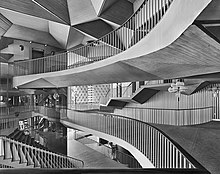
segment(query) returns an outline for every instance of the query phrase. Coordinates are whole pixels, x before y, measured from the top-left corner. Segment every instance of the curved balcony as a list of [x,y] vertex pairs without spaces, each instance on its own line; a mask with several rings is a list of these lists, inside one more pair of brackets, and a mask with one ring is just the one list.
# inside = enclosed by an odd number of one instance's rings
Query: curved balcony
[[[158,168],[167,169],[190,169],[193,171],[200,170],[201,172],[207,171],[195,160],[183,149],[175,142],[171,139],[164,133],[152,125],[141,121],[130,118],[112,114],[104,113],[80,112],[67,109],[60,109],[57,113],[60,113],[60,121],[64,124],[68,126],[77,128],[82,130],[87,129],[94,134],[101,132],[107,135],[110,135],[118,138],[117,144],[121,140],[125,141],[134,147],[145,156],[146,159],[142,161],[140,159],[140,155],[137,159],[143,167],[152,166],[147,161],[147,159],[152,163],[154,167]],[[50,112],[48,112],[49,108],[45,108],[45,111],[42,106],[40,110],[36,109],[35,111],[36,113],[40,112],[42,114],[53,118],[53,114],[49,115]],[[133,156],[137,157],[137,154]]]
[[[154,1],[150,0],[145,2],[136,13],[123,25],[119,29],[112,32],[100,39],[86,46],[70,52],[50,57],[33,60],[15,62],[15,71],[17,75],[14,79],[14,86],[18,86],[22,88],[51,87],[61,87],[75,85],[80,85],[131,81],[170,78],[178,78],[175,76],[183,76],[201,73],[205,70],[211,72],[216,71],[207,66],[204,70],[203,66],[193,65],[188,62],[190,54],[195,52],[193,48],[194,42],[198,43],[198,39],[203,42],[204,33],[196,27],[191,27],[187,29],[201,12],[208,4],[211,0],[202,0],[199,4],[192,0],[178,0],[174,1],[162,0]],[[189,40],[186,49],[182,48],[179,52],[175,51],[180,43],[185,42],[186,38]],[[208,35],[207,42],[200,47],[205,47],[210,50],[209,45],[217,45],[210,40]],[[176,69],[181,70],[177,75],[173,71]],[[181,54],[187,50],[191,50],[189,54]],[[177,59],[177,56],[182,57],[181,62]],[[200,57],[207,58],[203,53]],[[191,37],[192,32],[196,37]],[[180,35],[185,31],[185,35]]]
[[75,68],[89,64],[106,59],[122,52],[128,49],[134,45],[138,42],[144,37],[153,29],[163,16],[166,12],[170,6],[173,0],[145,0],[139,8],[125,23],[115,30],[111,32],[97,40],[85,46],[76,49],[72,51],[52,56],[45,57],[33,60],[20,61],[15,63],[15,74],[18,76],[23,75],[36,74],[50,72],[58,71]]

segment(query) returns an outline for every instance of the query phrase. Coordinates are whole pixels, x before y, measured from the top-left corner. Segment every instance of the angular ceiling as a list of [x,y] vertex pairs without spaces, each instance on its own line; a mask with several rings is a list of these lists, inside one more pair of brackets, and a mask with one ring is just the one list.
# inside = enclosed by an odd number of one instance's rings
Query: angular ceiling
[[[0,41],[6,48],[8,42],[6,42],[7,38],[18,40],[29,41],[45,45],[45,44],[65,50],[69,50],[79,46],[87,44],[86,40],[95,40],[107,34],[119,26],[131,16],[136,6],[135,4],[137,0],[129,1],[131,0],[0,0]],[[0,59],[11,57],[7,55]],[[1,51],[4,48],[0,48]]]

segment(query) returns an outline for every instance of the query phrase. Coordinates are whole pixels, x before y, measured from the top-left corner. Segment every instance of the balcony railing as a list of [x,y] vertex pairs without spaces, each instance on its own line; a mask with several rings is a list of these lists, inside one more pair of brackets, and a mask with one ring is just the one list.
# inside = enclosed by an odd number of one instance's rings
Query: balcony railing
[[[64,109],[61,109],[60,112],[61,120],[65,120],[84,127],[99,131],[104,133],[109,134],[124,140],[134,146],[148,158],[156,168],[161,168],[184,169],[198,169],[202,171],[206,170],[195,160],[183,149],[176,143],[165,134],[155,127],[145,122],[122,116],[111,114],[106,113],[82,112]],[[68,117],[66,116],[68,112]],[[49,115],[46,116],[50,117]]]
[[13,130],[18,127],[18,118],[14,118],[16,117],[12,118],[1,118],[0,121],[0,134],[2,134],[2,131],[12,129]]
[[25,75],[59,71],[74,68],[90,64],[95,62],[100,61],[120,53],[126,50],[134,45],[147,35],[156,25],[160,20],[166,12],[170,6],[173,0],[145,0],[138,10],[122,25],[118,28],[97,40],[87,45],[68,52],[51,56],[36,59],[20,61],[14,63],[14,71],[17,76]]
[[[9,117],[9,115],[17,114],[21,113],[22,112],[26,112],[33,111],[34,107],[32,105],[29,105],[25,106],[14,106],[6,107],[8,106],[4,107],[0,107],[0,117],[3,118],[4,116]],[[15,115],[17,116],[19,115]]]
[[116,113],[120,115],[125,115],[132,118],[149,123],[163,124],[179,126],[186,125],[192,125],[205,123],[211,121],[213,118],[213,106],[209,106],[207,107],[198,108],[180,109],[172,109],[154,108],[128,107],[124,107],[122,111],[122,109],[117,109]]

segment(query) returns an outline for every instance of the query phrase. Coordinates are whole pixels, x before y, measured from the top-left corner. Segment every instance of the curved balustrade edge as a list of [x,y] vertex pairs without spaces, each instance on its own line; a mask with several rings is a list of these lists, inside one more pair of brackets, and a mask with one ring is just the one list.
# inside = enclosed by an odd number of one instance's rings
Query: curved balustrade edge
[[42,73],[58,71],[70,69],[100,61],[124,51],[134,45],[147,35],[157,24],[162,18],[170,6],[173,0],[145,0],[135,13],[124,23],[118,28],[109,33],[97,40],[85,46],[78,48],[74,50],[52,56],[45,57],[36,59],[19,61],[14,63],[14,73],[18,76],[25,75]]
[[[170,142],[175,148],[179,150],[176,151],[178,151],[191,163],[192,167],[192,168],[196,168],[202,170],[202,171],[206,171],[207,170],[187,152],[176,142],[173,140],[165,133],[153,125],[136,119],[123,116],[114,114],[107,113],[101,112],[93,112],[77,111],[69,109],[61,109],[60,112],[61,117],[60,120],[66,121],[70,123],[72,123],[70,118],[67,117],[67,112],[71,111],[74,113],[70,113],[73,117],[73,115],[77,115],[77,113],[89,114],[98,114],[98,116],[96,115],[96,116],[102,118],[99,116],[105,116],[110,122],[112,120],[110,119],[114,119],[116,123],[115,117],[116,119],[119,118],[122,120],[129,120],[135,125],[146,125],[151,128],[153,128],[152,131],[155,130],[159,133],[158,138],[161,137],[165,137],[166,141]],[[73,123],[77,125],[77,121],[76,119]],[[84,125],[78,124],[81,126],[86,127],[86,125]],[[88,127],[90,129],[94,129],[92,128]],[[111,135],[115,136],[114,134]],[[92,117],[91,115],[90,117]],[[84,118],[80,118],[82,119]],[[82,121],[84,120],[80,120]],[[109,125],[110,123],[109,121]],[[107,133],[108,135],[108,132]]]

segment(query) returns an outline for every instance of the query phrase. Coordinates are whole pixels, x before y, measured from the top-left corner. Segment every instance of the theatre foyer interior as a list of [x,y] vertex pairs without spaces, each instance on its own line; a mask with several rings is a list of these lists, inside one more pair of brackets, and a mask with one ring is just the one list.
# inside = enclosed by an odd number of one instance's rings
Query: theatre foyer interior
[[0,173],[7,174],[24,174],[28,173],[39,174],[45,173],[108,174],[220,174],[220,37],[220,0],[214,0],[0,0]]

